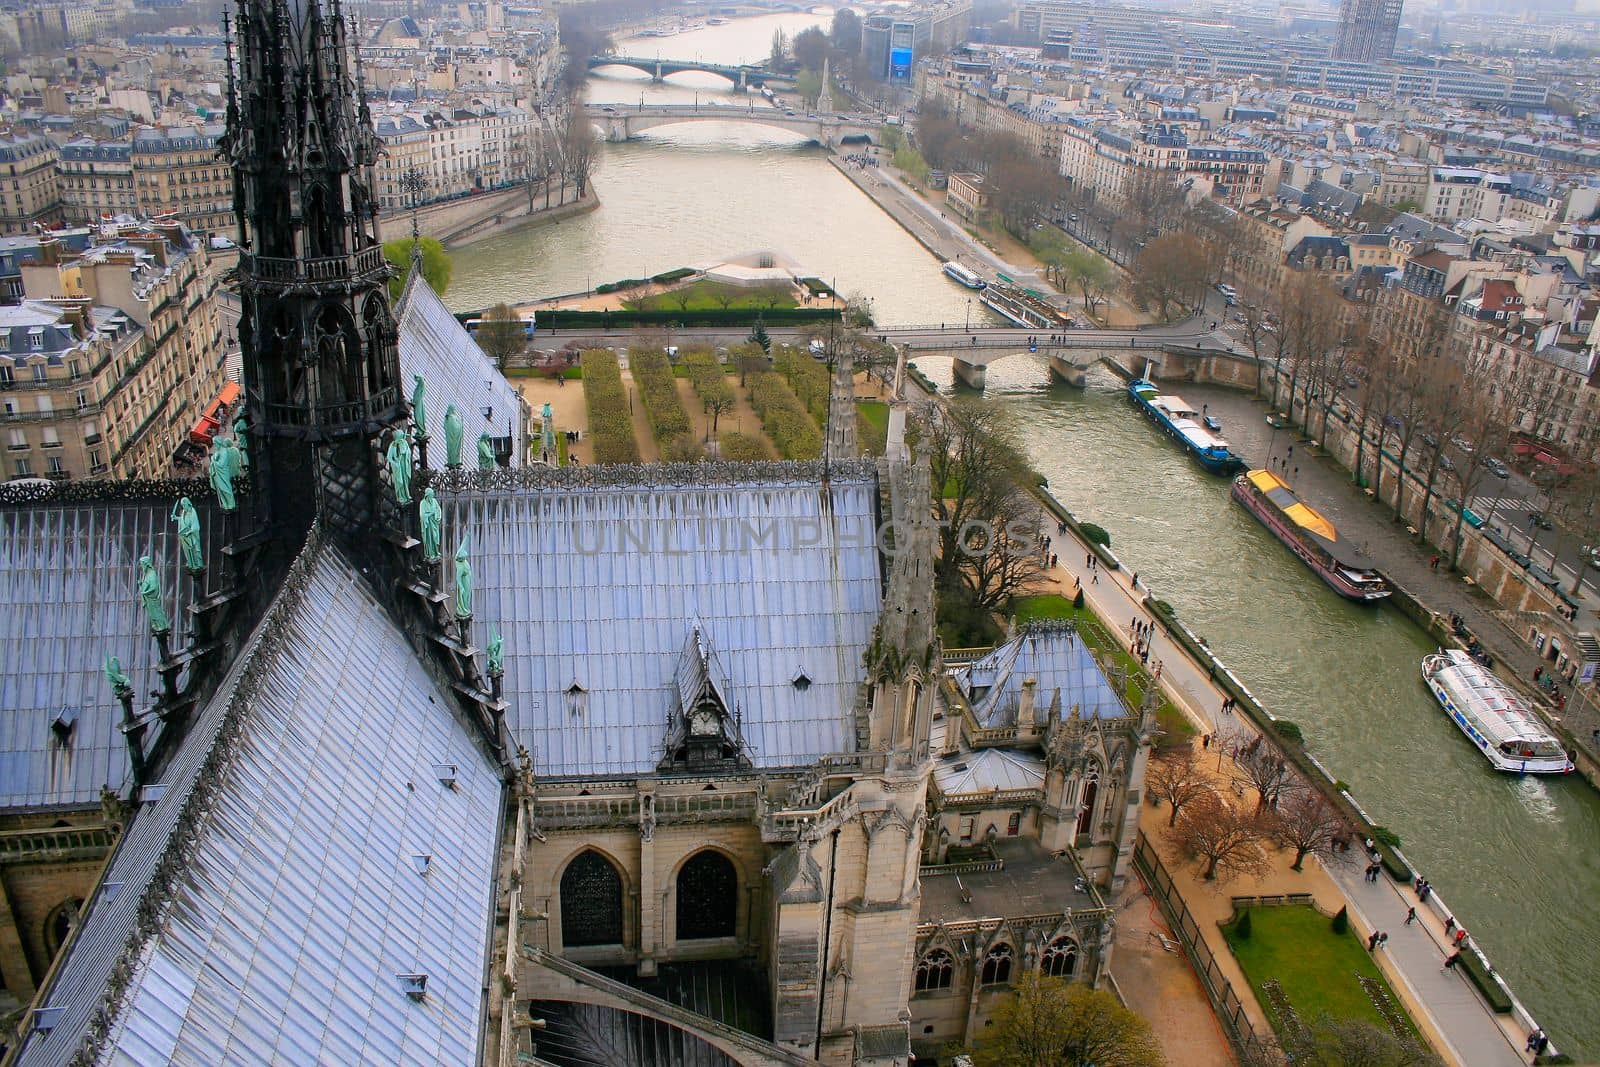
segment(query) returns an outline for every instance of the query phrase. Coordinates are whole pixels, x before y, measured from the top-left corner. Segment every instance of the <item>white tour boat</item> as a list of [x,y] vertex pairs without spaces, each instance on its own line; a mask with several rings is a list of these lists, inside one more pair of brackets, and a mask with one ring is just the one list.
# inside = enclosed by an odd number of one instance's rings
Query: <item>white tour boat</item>
[[983,278],[971,270],[956,262],[951,261],[943,263],[943,270],[945,274],[965,287],[974,290],[981,290],[985,288],[987,283]]
[[1423,658],[1422,675],[1433,694],[1455,724],[1472,740],[1496,769],[1512,773],[1557,774],[1570,773],[1574,768],[1558,740],[1523,700],[1492,672],[1463,651],[1449,648]]

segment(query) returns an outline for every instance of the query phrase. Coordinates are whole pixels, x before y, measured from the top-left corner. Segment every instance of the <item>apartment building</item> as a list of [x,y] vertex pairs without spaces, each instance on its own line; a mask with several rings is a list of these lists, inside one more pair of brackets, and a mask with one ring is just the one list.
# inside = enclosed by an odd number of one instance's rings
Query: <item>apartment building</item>
[[54,142],[42,134],[25,132],[0,133],[0,235],[21,235],[31,233],[38,224],[49,225],[61,220],[61,207],[57,167],[59,152]]
[[72,225],[97,224],[104,217],[122,214],[135,216],[148,213],[140,211],[134,168],[132,142],[127,140],[99,142],[85,138],[67,142],[61,147],[59,164],[62,208],[65,221]]
[[413,195],[405,187],[405,176],[414,169],[422,178],[421,198],[424,202],[501,186],[524,179],[538,119],[523,108],[454,109],[451,113],[410,111],[376,118],[375,133],[385,149],[377,168],[377,197],[380,210],[393,211],[410,207]]
[[231,234],[235,229],[232,176],[226,161],[217,156],[217,144],[225,129],[221,124],[195,126],[151,127],[135,131],[131,140],[138,214],[145,217],[174,216],[191,230],[201,233]]
[[[19,264],[28,308],[39,317],[45,305],[86,309],[73,327],[80,342],[95,342],[76,357],[63,352],[58,362],[30,360],[26,385],[34,402],[5,413],[8,421],[28,416],[21,429],[30,448],[12,455],[11,475],[19,475],[15,460],[29,459],[29,469],[53,477],[160,477],[170,473],[202,409],[223,390],[225,346],[217,297],[217,283],[202,240],[178,222],[155,222],[105,226],[88,248],[77,252],[49,238],[41,242],[37,257]],[[82,458],[55,468],[48,460],[58,447],[60,456]],[[47,427],[61,444],[47,446]]]

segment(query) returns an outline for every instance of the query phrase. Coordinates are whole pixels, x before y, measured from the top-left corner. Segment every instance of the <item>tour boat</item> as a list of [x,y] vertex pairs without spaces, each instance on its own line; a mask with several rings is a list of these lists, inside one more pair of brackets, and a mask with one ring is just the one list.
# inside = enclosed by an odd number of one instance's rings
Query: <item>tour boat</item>
[[1031,329],[1062,330],[1072,327],[1071,318],[1046,302],[1017,287],[997,283],[985,286],[980,296],[981,302],[1018,326]]
[[1520,774],[1568,774],[1575,768],[1554,735],[1508,685],[1464,651],[1450,648],[1422,658],[1422,677],[1444,710],[1497,770]]
[[1204,427],[1200,422],[1200,414],[1177,395],[1160,395],[1155,385],[1147,379],[1139,378],[1129,383],[1129,395],[1153,423],[1178,441],[1210,472],[1224,475],[1229,474],[1243,466],[1243,460],[1231,451],[1225,439]]
[[983,290],[988,283],[977,274],[957,262],[952,261],[943,263],[943,270],[946,275],[967,288],[975,290]]
[[1338,536],[1337,530],[1328,519],[1299,499],[1282,479],[1267,470],[1251,470],[1238,476],[1233,483],[1232,496],[1298,556],[1332,588],[1342,596],[1358,602],[1371,602],[1390,596],[1392,591],[1387,582],[1368,560]]
[[721,17],[713,17],[707,20],[707,25],[714,26],[719,26],[729,24],[729,19]]

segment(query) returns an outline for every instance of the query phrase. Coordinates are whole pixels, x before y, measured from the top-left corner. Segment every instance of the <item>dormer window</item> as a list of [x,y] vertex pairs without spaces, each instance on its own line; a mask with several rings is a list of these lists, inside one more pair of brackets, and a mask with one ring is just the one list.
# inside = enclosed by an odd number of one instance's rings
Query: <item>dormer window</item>
[[575,679],[565,692],[565,701],[569,715],[574,716],[581,716],[586,713],[588,693]]

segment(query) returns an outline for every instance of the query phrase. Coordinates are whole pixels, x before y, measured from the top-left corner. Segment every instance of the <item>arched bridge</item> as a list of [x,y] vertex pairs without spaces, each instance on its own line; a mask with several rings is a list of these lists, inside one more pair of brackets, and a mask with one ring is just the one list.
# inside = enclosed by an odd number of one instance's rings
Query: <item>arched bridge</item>
[[881,127],[874,117],[826,113],[790,112],[774,108],[733,107],[710,104],[586,104],[586,114],[603,129],[607,141],[624,141],[648,129],[694,121],[744,122],[793,131],[826,147],[835,148],[847,139],[874,140]]
[[679,60],[604,55],[591,57],[587,62],[588,69],[614,65],[634,68],[649,74],[657,83],[673,73],[700,72],[716,74],[728,79],[739,90],[762,85],[772,74],[759,65],[728,65]]

